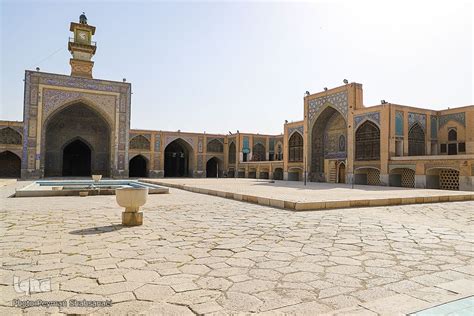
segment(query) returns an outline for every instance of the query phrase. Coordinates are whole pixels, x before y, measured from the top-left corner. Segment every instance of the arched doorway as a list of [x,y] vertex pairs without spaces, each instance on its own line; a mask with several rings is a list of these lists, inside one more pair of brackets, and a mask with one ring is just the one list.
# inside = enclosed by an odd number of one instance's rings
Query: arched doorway
[[146,158],[141,155],[137,155],[130,160],[129,165],[129,177],[147,177],[147,162]]
[[[45,176],[67,176],[78,173],[84,174],[100,174],[105,177],[109,176],[110,170],[110,148],[111,130],[109,125],[102,115],[91,107],[83,103],[79,102],[68,106],[51,115],[44,124],[45,128],[44,138],[45,150],[45,159],[44,164]],[[72,156],[79,157],[87,158],[89,162],[77,162],[81,165],[76,166],[63,164],[77,163],[75,161]],[[66,149],[73,156],[63,155],[67,145],[72,145]],[[76,140],[80,140],[83,144],[77,143],[71,143]],[[76,152],[82,148],[84,152]],[[87,163],[91,165],[86,169]]]
[[444,168],[433,168],[426,171],[426,188],[432,189],[455,190],[460,190],[460,183],[459,178],[460,174],[459,170],[451,168]]
[[21,159],[15,154],[9,151],[5,151],[1,153],[0,154],[0,178],[20,178],[21,174]]
[[340,159],[346,158],[346,146],[340,146],[340,137],[343,136],[345,140],[347,137],[347,125],[345,119],[337,110],[332,107],[328,106],[320,114],[312,125],[311,134],[311,140],[310,179],[313,181],[328,181],[325,176],[324,163],[325,159]]
[[223,167],[218,158],[214,157],[210,159],[209,159],[206,164],[206,177],[211,178],[216,178],[220,169]]
[[389,174],[389,185],[391,186],[400,187],[415,188],[415,170],[408,168],[396,168],[392,170],[391,170]]
[[88,145],[79,139],[76,139],[64,147],[63,151],[62,172],[62,176],[91,176],[91,150]]
[[192,149],[190,145],[181,139],[177,139],[168,144],[165,149],[164,170],[164,177],[181,177],[192,176]]
[[346,168],[345,163],[341,163],[339,164],[338,173],[338,183],[346,183]]
[[276,168],[273,173],[273,179],[276,180],[283,180],[283,169],[281,168]]

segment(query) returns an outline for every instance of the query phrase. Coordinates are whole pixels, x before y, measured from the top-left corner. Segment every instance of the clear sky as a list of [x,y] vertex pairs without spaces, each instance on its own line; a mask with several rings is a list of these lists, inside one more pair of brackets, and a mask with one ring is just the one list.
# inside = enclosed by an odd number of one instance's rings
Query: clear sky
[[132,128],[225,133],[239,131],[277,134],[282,132],[284,120],[294,121],[303,119],[303,96],[305,91],[315,92],[341,85],[344,78],[364,84],[364,105],[379,105],[381,98],[393,103],[436,109],[474,104],[473,55],[473,6],[470,1],[342,1],[294,2],[205,2],[111,1],[17,1],[0,0],[1,38],[0,119],[22,120],[24,70],[39,66],[43,72],[70,74],[68,43],[70,21],[76,21],[83,10],[90,24],[97,27],[95,39],[98,43],[94,69],[94,78],[120,81],[125,77],[132,85]]

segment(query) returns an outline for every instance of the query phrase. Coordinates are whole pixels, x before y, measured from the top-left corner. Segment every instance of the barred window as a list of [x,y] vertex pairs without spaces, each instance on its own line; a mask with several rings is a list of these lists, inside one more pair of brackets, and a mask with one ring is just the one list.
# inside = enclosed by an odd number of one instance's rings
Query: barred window
[[303,160],[303,139],[301,135],[297,132],[296,132],[290,137],[289,142],[289,161],[292,162],[302,162]]
[[258,143],[253,146],[253,150],[252,159],[254,161],[265,161],[266,159],[266,152],[264,144]]
[[228,159],[229,163],[233,164],[234,163],[236,162],[236,147],[234,142],[230,142],[232,143],[229,146]]
[[460,143],[459,142],[458,147],[459,152],[461,152],[465,153],[466,149],[465,143]]
[[425,134],[421,126],[417,123],[411,127],[408,137],[409,145],[409,150],[408,155],[411,156],[420,156],[425,155]]
[[454,129],[450,129],[448,133],[448,141],[457,141],[457,131]]
[[373,123],[368,120],[357,129],[356,134],[356,160],[380,160],[380,131],[378,127]]
[[447,151],[447,145],[445,144],[441,144],[440,147],[440,152],[442,153],[446,153]]

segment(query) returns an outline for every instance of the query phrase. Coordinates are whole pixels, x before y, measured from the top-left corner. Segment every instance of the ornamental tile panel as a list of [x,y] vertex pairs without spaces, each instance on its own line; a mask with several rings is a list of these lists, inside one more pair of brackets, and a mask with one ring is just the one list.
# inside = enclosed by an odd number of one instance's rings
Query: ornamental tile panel
[[380,113],[378,112],[371,112],[363,114],[355,116],[354,117],[354,129],[357,129],[360,124],[367,120],[371,121],[375,123],[379,126],[380,126]]
[[74,88],[86,89],[91,90],[113,92],[120,93],[121,88],[125,84],[109,81],[86,78],[67,76],[51,74],[46,74],[42,73],[38,76],[35,74],[32,76],[42,84],[58,86]]
[[396,111],[395,116],[395,132],[396,136],[403,136],[404,134],[404,113],[401,111]]
[[200,137],[198,139],[198,152],[201,153],[203,152],[203,139],[204,138]]
[[243,148],[242,146],[243,151],[247,151],[247,150],[249,151],[250,150],[249,145],[249,140],[248,136],[244,136],[243,139]]
[[275,143],[275,139],[274,138],[270,138],[269,141],[269,152],[272,153],[274,152]]
[[161,151],[160,150],[161,144],[161,136],[157,134],[156,133],[155,138],[154,151],[157,152]]
[[33,105],[37,105],[38,101],[38,88],[35,86],[31,88],[30,93],[30,104]]
[[292,133],[296,131],[300,133],[302,137],[304,134],[304,127],[303,125],[299,125],[301,126],[291,127],[288,129],[288,138],[291,137]]
[[439,118],[439,128],[443,127],[447,122],[451,120],[455,121],[459,123],[465,127],[465,112],[458,112],[460,113],[455,113],[443,115],[442,114]]
[[109,122],[115,122],[115,96],[111,95],[105,95],[71,91],[67,91],[52,89],[43,89],[43,122],[48,116],[52,111],[60,106],[70,102],[78,101],[83,100],[91,103],[96,106],[107,114],[107,118]]
[[203,169],[204,162],[203,164],[203,155],[198,155],[197,160],[197,167],[198,171],[203,171],[204,167]]
[[411,128],[414,124],[419,123],[421,127],[425,130],[426,130],[426,114],[424,114],[409,112],[408,115],[408,120],[409,128],[407,129],[411,129]]
[[438,123],[438,118],[437,116],[431,115],[430,119],[431,129],[431,138],[433,139],[437,139]]
[[194,148],[194,140],[192,137],[188,137],[176,136],[168,135],[170,136],[166,136],[165,141],[164,147],[165,145],[165,147],[172,142],[177,139],[182,139],[187,142],[190,146]]
[[326,104],[330,105],[339,111],[347,121],[348,109],[348,96],[346,91],[341,92],[321,97],[308,101],[309,107],[308,111],[309,113],[309,118],[310,124],[318,116],[325,107]]
[[258,144],[259,143],[263,145],[264,146],[266,146],[266,138],[262,137],[254,137],[254,145]]

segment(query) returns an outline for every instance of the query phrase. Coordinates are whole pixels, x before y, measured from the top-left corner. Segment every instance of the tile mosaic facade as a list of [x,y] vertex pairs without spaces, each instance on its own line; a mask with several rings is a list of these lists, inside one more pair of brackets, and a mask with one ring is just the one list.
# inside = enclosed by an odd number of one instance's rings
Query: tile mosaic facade
[[424,114],[409,112],[408,115],[408,129],[410,130],[414,124],[418,123],[425,131],[426,129],[426,114]]
[[368,112],[370,113],[366,113],[359,115],[354,116],[354,129],[357,129],[360,125],[362,123],[366,121],[367,120],[371,121],[375,123],[379,126],[380,126],[380,113],[378,112]]
[[439,116],[439,128],[443,127],[448,121],[452,120],[457,122],[464,126],[466,126],[465,112],[458,112],[460,113],[455,113],[443,115]]
[[395,128],[396,136],[403,136],[404,134],[404,112],[400,111],[396,111],[395,116]]
[[311,124],[326,106],[326,105],[330,105],[339,111],[347,121],[348,111],[348,96],[346,91],[341,92],[317,98],[308,102],[309,107],[308,112],[309,110],[309,120]]
[[304,126],[302,125],[299,126],[297,126],[288,128],[288,138],[290,138],[292,134],[296,131],[300,133],[302,137],[304,134]]
[[437,139],[438,129],[438,117],[433,115],[430,116],[431,123],[430,121],[431,129],[431,138],[433,139]]

